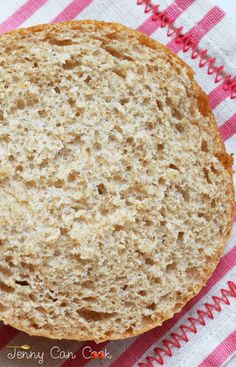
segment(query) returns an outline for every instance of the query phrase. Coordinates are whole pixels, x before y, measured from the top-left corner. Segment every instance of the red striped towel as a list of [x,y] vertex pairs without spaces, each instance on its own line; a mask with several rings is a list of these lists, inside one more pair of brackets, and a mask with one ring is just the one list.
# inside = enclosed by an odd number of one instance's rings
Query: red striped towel
[[[0,324],[0,367],[22,366],[31,367],[40,365],[48,367],[92,367],[96,366],[111,367],[153,367],[163,365],[167,367],[217,367],[225,365],[232,367],[236,366],[236,328],[236,224],[234,233],[214,274],[201,292],[184,307],[182,311],[162,325],[140,336],[124,340],[97,344],[90,342],[56,341],[45,338],[31,337],[10,327]],[[0,23],[0,32],[5,32],[18,27],[42,23],[62,21],[72,19],[97,19],[120,22],[143,32],[165,44],[184,59],[195,71],[197,80],[208,94],[218,122],[228,153],[236,153],[236,26],[221,9],[208,0],[116,0],[9,0],[1,2]],[[16,357],[13,346],[29,345],[31,350],[27,350],[22,360]],[[93,353],[91,358],[92,351],[104,351],[99,354]]]

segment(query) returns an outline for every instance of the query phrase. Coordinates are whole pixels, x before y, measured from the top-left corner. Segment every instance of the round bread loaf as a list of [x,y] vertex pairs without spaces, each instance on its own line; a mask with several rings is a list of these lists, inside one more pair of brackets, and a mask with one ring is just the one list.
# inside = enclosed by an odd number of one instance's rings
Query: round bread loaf
[[1,141],[0,190],[0,317],[4,322],[33,335],[80,340],[92,339],[98,342],[137,335],[158,325],[181,309],[185,303],[201,289],[217,265],[231,231],[233,210],[232,157],[227,155],[206,96],[193,78],[193,71],[168,49],[145,35],[117,24],[94,21],[73,21],[67,23],[39,26],[15,31],[1,36],[0,75],[0,137]]

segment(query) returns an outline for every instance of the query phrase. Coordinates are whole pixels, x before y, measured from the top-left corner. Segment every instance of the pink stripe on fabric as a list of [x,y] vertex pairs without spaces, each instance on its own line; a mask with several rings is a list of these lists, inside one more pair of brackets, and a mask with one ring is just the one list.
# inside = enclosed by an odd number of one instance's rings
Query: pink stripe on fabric
[[215,271],[210,279],[200,293],[188,302],[179,313],[175,314],[173,318],[163,323],[163,325],[151,330],[137,338],[133,344],[115,361],[111,365],[110,367],[119,367],[123,366],[128,367],[132,367],[153,344],[157,343],[157,341],[181,319],[186,313],[190,311],[193,306],[204,296],[208,293],[210,289],[232,269],[236,264],[236,246],[227,253],[227,254],[222,257]]
[[[176,0],[168,7],[164,10],[170,16],[171,20],[176,20],[189,6],[193,4],[196,0]],[[160,24],[158,21],[153,21],[152,18],[152,14],[148,19],[143,22],[137,29],[139,31],[145,33],[150,36],[153,33],[159,28]]]
[[221,342],[213,352],[205,358],[205,360],[197,367],[220,367],[236,350],[236,331],[234,331],[222,342]]
[[40,8],[49,0],[28,0],[27,2],[20,7],[8,18],[0,25],[0,33],[2,33],[7,32],[16,28],[17,28],[29,18]]
[[7,344],[8,346],[9,342],[20,332],[16,329],[11,327],[12,326],[5,325],[1,328],[0,333],[0,349],[3,349]]
[[222,137],[224,140],[224,141],[228,139],[234,135],[235,133],[236,135],[236,112],[233,116],[222,125],[220,126],[220,130]]
[[96,343],[92,341],[89,341],[85,343],[76,351],[76,359],[68,359],[59,367],[75,367],[75,364],[76,362],[76,366],[82,367],[84,366],[91,361],[91,359],[87,359],[83,357],[82,351],[85,346],[87,346],[91,347],[92,351],[96,351],[98,352],[102,350],[108,342],[105,342],[97,344]]
[[82,12],[85,8],[91,4],[93,0],[74,0],[55,18],[53,19],[51,23],[61,22],[63,21],[70,20],[76,18],[78,14]]
[[[221,84],[213,90],[208,96],[209,96],[209,100],[210,104],[213,109],[217,107],[222,101],[231,95],[231,90],[224,90],[222,84]],[[233,78],[232,81],[235,82],[236,82],[236,78]]]
[[[225,13],[221,9],[216,6],[210,10],[193,28],[186,33],[186,35],[191,35],[191,39],[198,41],[204,37],[210,30],[220,22],[225,15]],[[177,43],[176,44],[175,39],[170,42],[167,45],[170,49],[176,53],[180,52],[183,48],[183,44],[182,43],[178,44]]]

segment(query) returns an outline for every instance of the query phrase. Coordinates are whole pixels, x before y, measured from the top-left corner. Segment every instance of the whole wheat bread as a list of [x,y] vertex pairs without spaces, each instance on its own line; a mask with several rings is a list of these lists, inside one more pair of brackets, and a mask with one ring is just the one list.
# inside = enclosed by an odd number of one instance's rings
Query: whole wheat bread
[[184,304],[200,290],[216,267],[231,232],[233,209],[232,158],[227,155],[206,96],[193,78],[193,71],[168,49],[144,35],[117,24],[89,21],[74,21],[66,23],[40,26],[14,31],[0,37],[0,85],[0,229],[0,317],[4,322],[34,335],[68,339],[101,341],[132,336],[159,325],[182,308]]

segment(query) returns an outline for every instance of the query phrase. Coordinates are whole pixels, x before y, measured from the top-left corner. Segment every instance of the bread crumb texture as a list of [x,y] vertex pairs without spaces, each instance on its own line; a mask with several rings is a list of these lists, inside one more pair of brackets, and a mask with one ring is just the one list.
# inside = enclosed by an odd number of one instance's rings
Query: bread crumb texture
[[231,231],[233,196],[231,158],[227,155],[206,97],[194,80],[191,69],[163,46],[147,37],[118,24],[90,21],[45,25],[17,31],[1,36],[0,78],[0,318],[5,322],[33,335],[42,335],[53,338],[102,341],[135,335],[160,324],[182,308],[187,301],[201,289],[216,266]]

